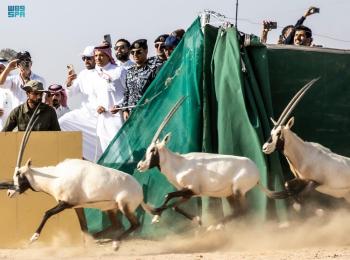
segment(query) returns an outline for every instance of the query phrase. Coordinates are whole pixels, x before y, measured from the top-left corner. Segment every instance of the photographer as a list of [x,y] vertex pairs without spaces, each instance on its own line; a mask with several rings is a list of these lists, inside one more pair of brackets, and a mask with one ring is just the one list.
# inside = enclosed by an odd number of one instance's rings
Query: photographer
[[261,41],[262,43],[266,43],[267,41],[268,32],[273,29],[276,29],[277,27],[277,22],[267,21],[269,20],[264,20],[263,23],[263,29],[261,35]]
[[[302,26],[306,18],[307,17],[313,14],[318,13],[319,13],[320,9],[315,7],[309,7],[307,11],[304,14],[297,22],[294,26],[290,25],[285,27],[282,31],[282,35],[280,36],[282,45],[283,44],[292,45],[294,44],[295,28]],[[288,28],[288,29],[285,28],[289,27]]]
[[[284,27],[279,37],[278,44],[282,44],[293,45],[294,43],[295,28],[296,28],[302,25],[307,17],[313,14],[318,13],[319,13],[320,9],[316,7],[309,7],[302,17],[297,21],[295,25],[288,25]],[[262,43],[266,43],[268,34],[268,32],[272,30],[277,28],[277,23],[272,21],[264,20],[263,23],[263,29],[261,35],[261,41]]]
[[[26,92],[22,89],[28,81],[32,80],[36,80],[42,82],[45,87],[45,82],[43,78],[35,74],[31,70],[32,65],[32,61],[29,51],[24,51],[26,52],[21,52],[17,53],[15,59],[9,62],[5,69],[0,75],[0,87],[8,89],[12,92],[13,97],[12,104],[12,108],[16,107],[26,101],[27,97]],[[19,69],[19,73],[14,75],[9,75],[11,71],[16,70],[14,69]]]

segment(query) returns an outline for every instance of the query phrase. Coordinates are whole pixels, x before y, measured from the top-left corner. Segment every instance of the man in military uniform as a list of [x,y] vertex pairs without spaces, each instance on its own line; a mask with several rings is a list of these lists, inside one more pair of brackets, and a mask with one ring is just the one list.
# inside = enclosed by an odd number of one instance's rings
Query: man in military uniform
[[[137,103],[156,76],[163,63],[155,63],[147,57],[148,49],[147,40],[143,39],[139,39],[132,43],[131,48],[131,54],[136,64],[129,68],[127,72],[126,83],[126,87],[124,95],[123,107],[133,106],[137,104]],[[129,116],[131,108],[123,110],[123,114],[125,121]]]
[[155,39],[154,44],[156,52],[156,56],[150,57],[149,59],[155,63],[160,63],[161,66],[167,59],[166,55],[165,54],[165,46],[164,44],[166,40],[169,35],[167,34],[162,34]]
[[7,131],[11,131],[17,127],[19,131],[25,131],[25,130],[36,107],[39,106],[37,111],[37,115],[38,119],[33,128],[34,131],[60,131],[60,128],[55,110],[51,107],[46,104],[42,103],[42,96],[45,91],[41,82],[34,80],[29,80],[22,89],[26,91],[27,101],[12,110],[2,130],[3,132]]

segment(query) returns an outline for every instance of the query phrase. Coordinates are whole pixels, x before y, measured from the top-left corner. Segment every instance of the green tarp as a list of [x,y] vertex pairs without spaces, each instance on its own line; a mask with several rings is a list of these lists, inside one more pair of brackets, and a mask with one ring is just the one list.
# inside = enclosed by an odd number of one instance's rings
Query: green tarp
[[[166,193],[175,190],[157,169],[141,174],[135,170],[137,162],[142,158],[156,130],[167,113],[181,96],[186,96],[186,100],[162,132],[161,137],[168,132],[172,132],[172,139],[167,146],[172,150],[181,153],[196,151],[218,152],[224,154],[231,154],[249,157],[256,162],[260,170],[262,183],[266,185],[267,175],[267,167],[261,148],[264,137],[258,112],[259,108],[263,108],[264,104],[257,103],[261,98],[252,85],[242,73],[239,38],[234,28],[219,31],[215,28],[207,26],[204,38],[200,27],[199,20],[196,20],[186,33],[184,38],[159,73],[140,101],[138,105],[98,162],[103,165],[122,170],[131,174],[142,184],[146,201],[158,207],[162,202]],[[169,210],[162,216],[160,224],[151,225],[151,217],[140,211],[138,216],[142,222],[141,235],[152,236],[185,230],[190,226],[189,221]],[[193,214],[212,215],[219,217],[230,212],[225,205],[221,206],[220,199],[204,200],[202,213],[202,204],[200,199],[195,198],[185,205],[186,210],[190,210]],[[265,219],[267,206],[266,197],[258,189],[249,193],[249,209],[261,220]],[[96,210],[87,209],[86,213],[90,231],[96,231],[108,226],[108,221],[105,215]]]
[[[295,116],[295,122],[292,130],[303,139],[307,141],[317,142],[329,148],[333,151],[342,155],[350,157],[350,146],[348,140],[350,140],[350,105],[349,101],[350,95],[350,51],[318,48],[309,48],[282,46],[275,45],[267,47],[269,73],[270,77],[271,94],[273,103],[273,107],[277,118],[293,95],[305,84],[313,78],[321,77],[319,81],[312,87],[298,105],[292,115]],[[285,169],[285,178],[289,178],[289,171]],[[285,160],[283,159],[284,166],[286,166]]]
[[[154,169],[142,174],[135,170],[137,162],[142,158],[157,128],[171,108],[182,96],[186,96],[185,101],[162,132],[161,139],[168,131],[173,134],[168,146],[171,150],[180,153],[199,151],[246,156],[255,161],[261,173],[261,182],[273,189],[282,189],[282,184],[289,176],[289,168],[282,169],[278,153],[268,156],[262,155],[261,146],[269,136],[271,124],[269,118],[279,114],[288,101],[300,87],[313,78],[319,76],[323,77],[303,100],[295,112],[297,117],[295,130],[302,136],[321,143],[345,155],[350,153],[347,143],[340,140],[347,140],[350,121],[347,117],[349,113],[349,106],[346,100],[350,95],[348,85],[350,74],[348,68],[350,64],[349,53],[323,52],[292,48],[267,48],[257,42],[256,37],[251,37],[250,45],[244,46],[244,39],[234,28],[220,29],[207,25],[202,33],[199,20],[196,20],[187,31],[183,39],[170,58],[165,64],[125,124],[115,137],[99,161],[103,165],[122,170],[134,176],[141,184],[144,191],[145,201],[158,207],[163,201],[164,195],[174,189],[158,170]],[[188,230],[191,225],[188,220],[169,210],[164,213],[159,224],[151,226],[151,217],[140,210],[138,216],[142,224],[140,235],[149,237]],[[280,218],[286,218],[284,202],[267,200],[265,195],[256,188],[248,194],[250,212],[262,220],[277,213]],[[229,213],[224,199],[203,199],[193,198],[183,207],[194,214],[200,214],[204,217],[211,215],[217,218]],[[109,225],[107,217],[98,210],[86,209],[90,232],[98,231]]]

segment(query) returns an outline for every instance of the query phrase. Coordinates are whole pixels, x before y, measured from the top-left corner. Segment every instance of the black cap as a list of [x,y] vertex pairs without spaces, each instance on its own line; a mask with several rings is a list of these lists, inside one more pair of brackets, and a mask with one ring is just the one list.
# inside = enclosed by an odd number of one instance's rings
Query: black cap
[[31,60],[31,56],[29,52],[27,51],[23,51],[25,52],[19,52],[17,53],[15,58],[17,59],[24,60]]
[[170,35],[166,34],[163,34],[159,36],[155,39],[154,43],[159,42],[165,42],[166,38]]
[[147,42],[147,40],[145,39],[139,39],[135,41],[134,41],[131,46],[130,49],[137,49],[139,48],[148,49]]

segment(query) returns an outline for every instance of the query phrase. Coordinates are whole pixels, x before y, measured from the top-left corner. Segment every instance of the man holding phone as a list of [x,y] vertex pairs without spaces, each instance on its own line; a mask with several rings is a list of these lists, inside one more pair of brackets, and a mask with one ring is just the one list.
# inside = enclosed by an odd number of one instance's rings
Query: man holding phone
[[[296,32],[295,28],[302,26],[306,18],[311,15],[320,12],[320,9],[312,6],[313,7],[309,7],[307,11],[304,14],[297,22],[294,26],[292,25],[287,26],[282,30],[281,41],[280,43],[290,45],[295,45],[294,37]],[[299,45],[303,45],[305,44],[296,44]],[[304,45],[306,46],[310,46],[311,45]]]
[[[3,71],[0,75],[0,87],[8,89],[12,92],[13,97],[12,104],[12,108],[16,107],[25,102],[27,99],[26,91],[23,88],[27,82],[31,80],[35,80],[41,82],[45,88],[45,80],[40,76],[32,72],[31,67],[32,69],[32,61],[30,53],[27,51],[22,52],[18,52],[14,60],[10,61]],[[16,70],[14,69],[19,69],[19,73],[14,75],[9,75],[11,71]]]

